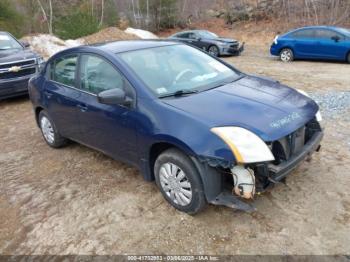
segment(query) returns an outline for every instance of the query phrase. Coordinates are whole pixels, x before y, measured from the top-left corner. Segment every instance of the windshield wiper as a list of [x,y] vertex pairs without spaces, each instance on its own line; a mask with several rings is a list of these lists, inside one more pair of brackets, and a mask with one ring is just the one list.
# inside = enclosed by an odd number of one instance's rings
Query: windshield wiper
[[198,90],[179,90],[173,93],[163,95],[159,96],[159,98],[174,97],[179,97],[185,95],[198,93]]

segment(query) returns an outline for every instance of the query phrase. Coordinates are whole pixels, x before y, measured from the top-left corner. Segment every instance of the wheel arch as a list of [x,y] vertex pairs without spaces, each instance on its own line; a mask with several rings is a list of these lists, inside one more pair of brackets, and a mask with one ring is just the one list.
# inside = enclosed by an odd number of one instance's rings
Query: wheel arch
[[157,142],[152,145],[149,152],[149,163],[148,167],[150,176],[150,181],[155,181],[154,172],[154,165],[157,158],[161,153],[171,148],[174,148],[187,155],[194,165],[197,170],[204,189],[204,194],[208,202],[214,201],[218,195],[222,192],[223,186],[222,176],[216,168],[210,166],[206,163],[199,160],[194,153],[190,151],[182,146],[177,144],[166,142]]
[[148,172],[152,181],[155,179],[154,174],[154,165],[156,160],[160,154],[167,150],[171,148],[174,148],[189,156],[190,158],[195,155],[193,151],[186,145],[183,144],[166,141],[158,141],[154,143],[150,147],[149,151],[148,164]]
[[35,119],[38,126],[39,126],[39,116],[40,112],[44,110],[44,108],[40,106],[38,106],[34,109],[35,115]]
[[282,50],[286,49],[290,49],[293,53],[293,55],[295,55],[295,51],[293,47],[289,45],[288,45],[281,47],[278,52],[279,56],[281,54]]
[[346,62],[350,63],[350,49],[349,49],[346,54],[345,59]]

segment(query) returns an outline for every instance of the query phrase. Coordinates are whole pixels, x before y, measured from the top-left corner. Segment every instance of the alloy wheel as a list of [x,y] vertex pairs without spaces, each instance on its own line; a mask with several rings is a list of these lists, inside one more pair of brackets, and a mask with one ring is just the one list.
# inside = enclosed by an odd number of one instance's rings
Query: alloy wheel
[[218,56],[219,55],[219,51],[217,47],[215,46],[211,46],[208,51],[209,53],[210,54],[214,56]]
[[284,62],[289,62],[293,60],[293,54],[291,50],[290,49],[286,49],[282,51],[280,55],[281,60]]

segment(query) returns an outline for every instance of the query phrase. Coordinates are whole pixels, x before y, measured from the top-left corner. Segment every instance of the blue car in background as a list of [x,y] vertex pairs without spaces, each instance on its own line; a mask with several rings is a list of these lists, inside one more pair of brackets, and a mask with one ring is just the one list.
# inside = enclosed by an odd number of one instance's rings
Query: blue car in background
[[325,26],[313,26],[311,27],[306,27],[297,29],[280,36],[277,36],[271,46],[270,53],[275,56],[279,56],[283,62],[289,62],[295,59],[308,59],[331,60],[346,61],[350,64],[350,30],[344,28]]
[[63,51],[51,57],[43,70],[29,81],[29,93],[34,109],[35,118],[45,140],[50,147],[57,148],[66,145],[67,140],[72,140],[100,151],[112,157],[137,167],[147,181],[155,181],[166,200],[177,209],[192,214],[199,212],[207,203],[245,210],[254,209],[239,198],[252,199],[256,192],[262,192],[275,183],[282,180],[308,156],[319,149],[323,133],[320,123],[321,119],[318,105],[303,92],[295,90],[270,79],[247,75],[221,60],[208,55],[205,51],[177,42],[144,41],[123,41],[92,46],[83,46]]

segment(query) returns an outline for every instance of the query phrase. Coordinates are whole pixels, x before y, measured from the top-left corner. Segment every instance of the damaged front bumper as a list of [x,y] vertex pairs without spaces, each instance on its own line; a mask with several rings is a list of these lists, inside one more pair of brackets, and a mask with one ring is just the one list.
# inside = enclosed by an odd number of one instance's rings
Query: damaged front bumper
[[278,182],[285,178],[290,173],[303,161],[314,152],[316,151],[318,152],[321,146],[320,144],[322,139],[324,135],[323,131],[319,131],[315,133],[314,134],[311,138],[304,146],[302,151],[296,155],[292,156],[289,160],[278,165],[275,165],[271,163],[267,164],[268,174],[265,173],[264,175],[267,175],[271,182]]
[[[318,123],[314,122],[306,126],[307,138],[301,147],[289,156],[287,160],[278,163],[274,162],[259,163],[227,168],[227,163],[222,161],[215,161],[212,159],[194,159],[195,164],[200,172],[204,186],[205,194],[208,202],[215,205],[221,205],[235,209],[250,212],[257,210],[250,202],[242,198],[253,198],[255,192],[261,193],[268,189],[272,185],[281,181],[313,153],[319,151],[321,142],[324,134]],[[243,168],[247,170],[246,175],[249,175],[248,171],[252,173],[253,179],[248,182],[243,180],[239,181],[234,173],[237,167],[244,173]],[[297,131],[289,136],[292,137],[294,135],[301,134]],[[251,193],[247,195],[247,187]],[[253,182],[254,188],[251,191]],[[293,145],[293,138],[291,142]]]

